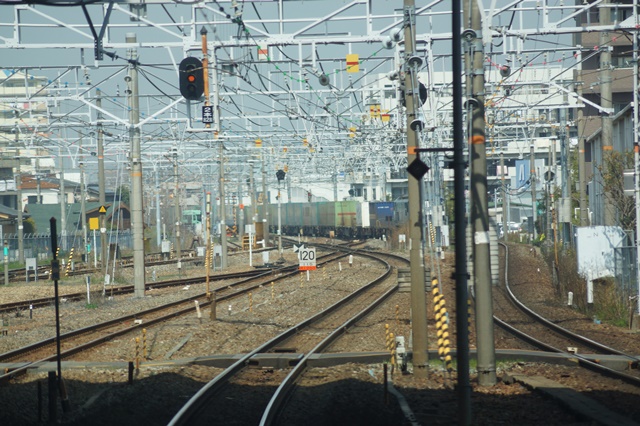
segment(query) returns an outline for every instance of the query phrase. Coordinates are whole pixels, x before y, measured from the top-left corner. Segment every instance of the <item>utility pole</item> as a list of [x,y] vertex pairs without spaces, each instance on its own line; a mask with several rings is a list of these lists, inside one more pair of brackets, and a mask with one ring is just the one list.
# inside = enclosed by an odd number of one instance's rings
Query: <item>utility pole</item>
[[62,154],[61,148],[59,145],[58,152],[59,159],[60,165],[59,177],[60,185],[60,197],[61,221],[60,219],[61,227],[60,226],[61,243],[60,245],[64,251],[67,247],[66,216],[66,196],[65,189],[64,166],[64,160]]
[[162,244],[163,237],[161,229],[162,224],[160,206],[160,192],[159,179],[157,167],[157,162],[154,162],[155,185],[156,213],[156,243],[159,248]]
[[237,203],[238,201],[237,208],[237,215],[238,227],[237,232],[240,237],[242,237],[244,233],[244,209],[243,200],[242,179],[242,175],[241,173],[239,179],[238,177],[237,190],[238,197]]
[[[103,115],[101,111],[101,90],[96,88],[96,93],[97,97],[96,101],[97,111],[97,149],[98,169],[99,191],[99,200],[100,206],[106,206],[106,197],[104,161],[104,136],[102,120],[103,120]],[[100,214],[99,217],[100,237],[101,247],[101,261],[106,274],[107,262],[107,247],[106,224],[105,222],[106,214]],[[115,212],[115,208],[113,206],[111,211]],[[97,251],[97,246],[93,248]]]
[[336,164],[335,159],[333,159],[334,163],[334,165],[333,163],[334,168],[332,176],[333,192],[333,198],[336,203],[338,200],[338,192],[337,179],[337,175]]
[[[632,329],[637,331],[640,327],[640,148],[638,115],[639,99],[639,86],[638,81],[639,75],[638,52],[638,31],[633,32],[633,86],[634,90],[633,101],[633,132],[634,154],[634,190],[635,202],[636,224],[636,270],[637,290],[637,310],[632,321]],[[636,29],[638,28],[639,20],[637,10],[638,7],[637,0],[633,0],[633,13]]]
[[79,151],[79,157],[80,181],[80,194],[82,233],[82,245],[83,243],[82,253],[84,257],[83,262],[89,262],[88,241],[87,221],[86,214],[86,192],[85,187],[84,164],[83,147],[82,149],[83,140],[82,135],[80,132]]
[[572,245],[571,240],[571,223],[570,219],[571,211],[571,195],[570,191],[571,185],[571,176],[569,164],[569,145],[567,142],[568,127],[566,121],[566,109],[562,109],[559,111],[560,117],[560,135],[561,151],[560,168],[562,175],[562,208],[560,217],[562,220],[562,239],[564,247]]
[[[411,306],[414,377],[419,378],[426,378],[428,371],[428,361],[426,299],[424,261],[421,251],[422,226],[421,228],[420,182],[409,173],[408,180],[410,243],[411,295]],[[417,157],[418,139],[413,123],[416,118],[416,111],[418,106],[419,98],[417,77],[419,69],[417,69],[422,62],[421,58],[415,56],[415,37],[416,33],[415,0],[404,0],[403,20],[405,47],[404,55],[405,79],[406,129],[408,160],[407,164],[411,164]]]
[[[205,254],[207,258],[206,262],[207,266],[206,274],[207,286],[207,298],[211,301],[210,308],[210,319],[215,321],[216,317],[217,305],[215,292],[211,293],[209,290],[209,270],[212,257],[209,231],[211,226],[211,195],[209,191],[206,194],[206,225],[207,229],[206,236],[206,247]],[[207,31],[205,27],[202,27],[200,32],[201,36],[201,41],[203,72],[204,91],[205,107],[210,105],[209,73],[208,58]],[[214,120],[215,126],[214,131],[217,136],[220,129],[219,112],[219,105],[217,77],[217,71],[215,68],[215,58],[214,61],[214,107]],[[224,237],[222,246],[223,248],[223,253],[221,262],[224,267],[226,264],[226,227],[223,225]],[[221,207],[225,203],[221,194]],[[209,128],[212,127],[208,122],[204,127]],[[223,170],[222,154],[221,156],[221,170]],[[223,178],[221,178],[221,184],[223,187]],[[221,142],[221,153],[223,144]]]
[[24,237],[23,214],[22,188],[21,167],[21,161],[19,143],[19,137],[18,126],[16,122],[16,140],[17,158],[18,162],[17,167],[16,183],[17,193],[18,226],[18,260],[21,264],[24,263]]
[[178,163],[178,152],[177,147],[173,147],[172,151],[174,180],[174,204],[175,226],[175,240],[176,256],[178,264],[178,270],[181,271],[181,236],[180,231],[181,225],[180,198],[179,178]]
[[[577,108],[578,154],[579,195],[580,219],[580,226],[588,226],[590,222],[588,212],[588,205],[586,189],[586,180],[585,143],[585,121],[583,108]],[[581,46],[577,46],[577,56],[576,61],[578,65],[578,69],[575,76],[576,86],[576,93],[580,98],[583,92],[582,65],[581,67],[582,59]]]
[[250,164],[250,181],[249,185],[250,185],[251,208],[251,215],[252,221],[254,225],[257,220],[257,205],[255,189],[254,174],[254,166],[252,162]]
[[485,126],[484,91],[484,50],[482,42],[482,22],[478,2],[464,2],[463,25],[468,25],[465,30],[467,51],[465,56],[467,83],[467,89],[472,91],[467,100],[471,121],[471,133],[469,137],[469,151],[471,159],[470,182],[470,207],[471,217],[475,292],[476,298],[476,319],[478,383],[482,386],[494,386],[497,381],[496,375],[493,321],[492,289],[490,259],[489,219],[488,210]]
[[36,159],[36,169],[35,171],[36,175],[37,191],[36,204],[43,204],[42,202],[41,189],[41,181],[39,169],[40,167],[40,159],[38,156]]
[[536,221],[537,223],[537,207],[536,180],[535,157],[534,144],[530,144],[530,178],[532,206],[532,225],[533,239],[537,239]]
[[[603,110],[601,118],[602,122],[601,141],[601,153],[603,172],[608,173],[606,165],[611,155],[613,148],[613,126],[612,75],[611,52],[613,48],[611,45],[611,34],[608,30],[600,33],[599,45],[600,47],[600,56],[601,106]],[[604,185],[604,176],[600,173],[599,181],[601,186],[595,190],[602,192],[604,213],[604,225],[615,225],[616,221],[615,217],[616,213],[613,201],[605,190]],[[610,0],[603,0],[602,7],[599,7],[600,25],[611,25],[611,11]]]
[[[206,194],[206,231],[205,235],[206,243],[205,255],[207,258],[205,262],[206,266],[206,295],[210,302],[210,319],[215,321],[217,311],[216,294],[210,292],[209,284],[210,264],[213,257],[211,251],[210,231],[211,223],[211,195],[209,191]],[[210,106],[210,101],[208,56],[207,35],[206,27],[202,27],[200,32],[201,36],[201,45],[203,57],[202,61],[203,67],[203,76],[204,88],[205,106]],[[220,129],[218,97],[217,72],[215,68],[215,58],[214,60],[214,89],[215,93],[214,120],[215,126],[214,131],[217,136]],[[226,229],[224,229],[223,257],[221,262],[223,266],[226,265]],[[221,194],[221,206],[225,205]],[[223,163],[221,154],[221,171],[223,169]],[[204,127],[211,128],[208,122]],[[223,179],[221,179],[221,186],[223,186]],[[221,144],[221,153],[222,153],[222,142]]]
[[[132,47],[129,52],[129,67],[127,79],[129,86],[129,134],[131,142],[131,211],[131,222],[133,241],[134,285],[134,297],[145,297],[145,271],[143,221],[142,206],[142,173],[139,120],[140,114],[138,92],[138,72],[137,68],[138,60],[137,48]],[[126,43],[135,46],[137,39],[135,33],[126,33]]]
[[284,179],[285,175],[284,171],[280,169],[276,173],[278,184],[278,232],[278,249],[280,257],[279,256],[279,261],[284,262],[282,244],[282,232],[281,209],[281,200],[282,196],[281,189],[281,184]]
[[455,258],[456,266],[455,270],[456,318],[457,373],[458,377],[457,389],[458,401],[458,424],[464,426],[471,425],[471,391],[469,365],[469,320],[467,315],[469,298],[468,292],[466,232],[465,191],[465,163],[463,133],[462,98],[462,67],[461,62],[462,50],[460,2],[454,0],[451,4],[452,16],[452,80],[453,127],[452,131],[454,150],[454,218],[456,230],[455,235]]
[[263,211],[263,237],[264,243],[263,247],[267,247],[270,245],[269,224],[268,200],[267,187],[267,182],[266,168],[264,158],[264,154],[262,150],[261,153],[262,175],[262,185],[263,197],[262,201]]
[[[227,247],[226,224],[224,176],[224,141],[220,139],[219,150],[219,180],[220,216],[221,248],[222,252],[221,259],[221,267],[222,269],[227,267]],[[215,48],[212,56],[213,62],[211,67],[212,71],[213,98],[214,128],[215,134],[219,134],[221,125],[220,120],[219,92],[218,77],[216,62],[217,62]]]
[[[552,159],[552,152],[555,148],[555,139],[552,137],[551,143],[548,150],[547,168],[547,172],[545,177],[547,189],[546,221],[546,227],[541,229],[546,229],[546,234],[548,239],[553,237],[553,230],[552,211],[554,207],[553,200],[554,202],[553,195],[554,187],[553,182],[551,178],[551,173],[555,173],[555,170],[552,170],[552,165],[555,164]],[[554,134],[555,137],[555,131]]]
[[219,186],[220,208],[220,223],[221,241],[222,251],[221,268],[227,268],[227,255],[226,251],[227,243],[226,227],[225,190],[224,163],[223,141],[220,142],[219,157]]
[[502,198],[502,220],[503,238],[506,242],[506,240],[508,233],[507,212],[508,208],[507,199],[507,192],[505,184],[505,171],[504,152],[500,150],[500,162],[501,176]]

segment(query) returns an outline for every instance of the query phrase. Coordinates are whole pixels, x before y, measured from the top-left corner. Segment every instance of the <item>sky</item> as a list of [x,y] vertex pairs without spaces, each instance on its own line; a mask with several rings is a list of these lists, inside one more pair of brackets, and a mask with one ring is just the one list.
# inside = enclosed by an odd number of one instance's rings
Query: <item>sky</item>
[[[44,135],[29,142],[58,150],[76,166],[79,157],[84,155],[88,170],[95,169],[98,113],[102,111],[105,134],[105,160],[108,166],[125,173],[130,148],[128,83],[124,80],[130,72],[129,58],[134,46],[137,54],[142,153],[144,170],[170,170],[173,166],[169,153],[176,147],[180,164],[195,179],[213,180],[218,165],[221,142],[229,174],[239,179],[248,174],[247,160],[264,157],[269,179],[275,180],[275,170],[286,167],[294,180],[302,183],[311,176],[319,182],[329,182],[335,172],[343,176],[360,172],[379,174],[403,167],[403,118],[393,106],[389,123],[370,117],[373,89],[388,84],[394,92],[398,83],[385,77],[402,66],[402,43],[388,43],[393,30],[402,32],[402,0],[294,1],[218,1],[198,3],[176,2],[148,2],[145,10],[132,9],[125,3],[114,4],[103,37],[104,58],[96,61],[90,20],[96,34],[100,34],[109,6],[99,3],[86,6],[86,16],[80,6],[18,5],[13,2],[0,2],[0,68],[46,77],[50,82],[36,95],[26,101],[46,100],[49,114],[38,128],[19,122],[20,133],[38,132]],[[528,33],[555,27],[551,23],[574,12],[561,1],[546,1],[497,2],[497,16],[486,20],[492,31],[513,32],[514,36],[486,38],[487,67],[496,67],[509,61],[514,67],[564,61],[572,47],[568,35]],[[221,123],[217,135],[201,124],[203,102],[186,102],[179,94],[177,64],[186,56],[202,57],[200,30],[206,29],[210,64],[217,69]],[[416,2],[417,55],[424,58],[422,74],[450,69],[451,21],[449,1]],[[346,72],[347,54],[358,54],[358,73]],[[135,34],[137,45],[126,43],[127,34]],[[97,89],[101,91],[102,108],[96,109]],[[214,102],[213,76],[210,77],[210,103]],[[29,124],[28,111],[24,111],[24,122]],[[330,82],[325,86],[320,83],[323,76]],[[511,5],[510,9],[499,11],[503,5]],[[518,38],[517,31],[529,34]],[[574,25],[570,19],[562,26]]]

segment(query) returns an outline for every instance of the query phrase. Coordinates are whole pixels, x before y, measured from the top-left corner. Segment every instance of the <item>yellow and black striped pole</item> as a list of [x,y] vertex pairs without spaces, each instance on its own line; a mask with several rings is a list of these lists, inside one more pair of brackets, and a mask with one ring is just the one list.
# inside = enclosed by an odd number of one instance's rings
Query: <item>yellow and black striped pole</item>
[[471,298],[470,296],[467,300],[468,304],[468,332],[470,336],[472,329],[472,324],[471,320],[472,314],[472,303]]
[[438,353],[441,360],[443,361],[448,372],[452,372],[452,358],[450,352],[450,343],[448,327],[448,315],[446,309],[444,296],[439,291],[437,278],[432,281],[432,293],[434,301],[434,306],[437,334]]
[[74,250],[73,246],[70,250],[69,259],[68,257],[68,262],[65,269],[65,276],[68,276],[71,269],[72,260],[74,255]]

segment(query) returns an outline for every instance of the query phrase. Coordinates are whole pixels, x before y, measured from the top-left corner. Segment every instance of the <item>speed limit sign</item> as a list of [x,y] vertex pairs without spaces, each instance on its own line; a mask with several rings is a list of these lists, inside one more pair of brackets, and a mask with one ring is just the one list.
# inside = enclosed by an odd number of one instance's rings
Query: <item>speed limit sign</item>
[[298,252],[299,266],[299,270],[316,270],[316,248],[310,248],[304,247],[306,248],[301,248]]

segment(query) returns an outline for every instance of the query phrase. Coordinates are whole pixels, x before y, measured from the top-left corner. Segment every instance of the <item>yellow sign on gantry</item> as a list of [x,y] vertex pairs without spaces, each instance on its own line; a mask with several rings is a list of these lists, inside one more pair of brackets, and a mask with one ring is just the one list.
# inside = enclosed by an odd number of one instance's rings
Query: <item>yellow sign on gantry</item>
[[348,54],[346,57],[346,71],[350,73],[354,73],[359,72],[359,55],[357,54]]

